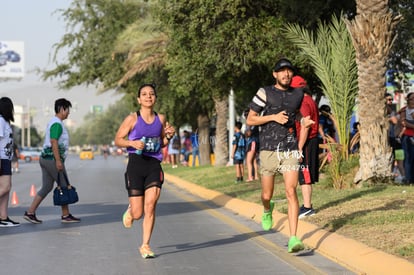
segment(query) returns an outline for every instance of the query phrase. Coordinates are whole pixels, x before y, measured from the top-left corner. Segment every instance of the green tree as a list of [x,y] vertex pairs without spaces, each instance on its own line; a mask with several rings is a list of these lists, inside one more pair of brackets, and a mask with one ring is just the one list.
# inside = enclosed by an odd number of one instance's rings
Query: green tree
[[[136,20],[136,18],[145,16],[146,11],[142,1],[137,1],[129,0],[125,1],[109,0],[74,0],[69,8],[65,10],[58,10],[62,15],[63,20],[66,21],[67,33],[63,35],[61,41],[55,44],[52,59],[55,65],[54,69],[44,71],[42,75],[44,79],[58,78],[60,88],[67,89],[79,85],[96,85],[102,90],[107,90],[116,87],[119,79],[121,78],[124,72],[123,65],[127,55],[117,55],[116,58],[112,58],[114,43],[119,33]],[[62,53],[65,53],[65,58],[60,58]]]
[[272,1],[262,1],[253,3],[249,1],[219,1],[215,0],[203,1],[172,1],[161,0],[157,15],[157,17],[165,27],[170,40],[167,47],[168,58],[167,63],[170,85],[180,94],[186,96],[194,93],[201,106],[210,106],[214,102],[216,122],[216,165],[225,165],[228,159],[227,132],[227,99],[229,91],[233,88],[237,97],[255,84],[268,77],[261,77],[250,82],[248,87],[239,85],[247,83],[244,79],[248,75],[252,75],[253,68],[270,68],[278,55],[284,51],[283,40],[276,42],[281,21],[275,17],[276,11]]
[[[191,122],[192,129],[197,129],[199,135],[201,140],[209,140],[209,111],[211,107],[199,104],[198,97],[194,96],[194,91],[188,91],[190,94],[184,95],[177,93],[169,87],[167,77],[159,77],[168,75],[164,66],[167,59],[166,48],[170,38],[163,32],[161,24],[153,19],[150,15],[146,17],[138,19],[119,35],[115,45],[115,50],[114,55],[127,53],[128,58],[125,62],[126,73],[118,82],[119,85],[125,85],[126,83],[139,77],[149,78],[162,88],[158,89],[158,99],[159,111],[166,114],[170,124],[174,125],[178,131],[181,125]],[[200,142],[200,164],[210,164],[210,144],[205,142]]]
[[391,69],[395,69],[399,70],[403,72],[412,71],[413,67],[412,60],[414,60],[414,49],[412,46],[414,43],[414,1],[408,0],[389,0],[389,4],[390,10],[394,15],[402,14],[402,19],[399,24],[395,26],[395,40],[393,46],[390,51],[387,61],[387,68]]
[[346,16],[355,16],[356,7],[355,0],[341,1],[312,0],[307,1],[299,0],[277,0],[278,10],[286,22],[293,24],[297,24],[306,29],[314,31],[318,29],[321,22],[325,24],[329,23],[335,14],[338,18],[342,13]]

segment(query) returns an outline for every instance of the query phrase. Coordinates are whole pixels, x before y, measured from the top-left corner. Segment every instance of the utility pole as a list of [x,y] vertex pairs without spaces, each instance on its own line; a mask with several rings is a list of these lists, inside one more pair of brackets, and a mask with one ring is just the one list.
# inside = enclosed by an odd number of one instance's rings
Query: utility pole
[[231,159],[232,149],[232,139],[234,134],[235,120],[235,116],[234,97],[234,92],[232,88],[231,88],[229,96],[229,118],[228,127],[229,137],[228,135],[229,143],[228,141],[229,147],[229,163],[227,164],[232,164],[233,162],[232,157]]
[[27,106],[28,111],[27,109],[28,119],[28,126],[27,130],[28,128],[27,139],[27,146],[30,147],[31,147],[31,120],[30,103],[30,99],[27,99],[27,104],[28,108]]
[[21,120],[22,120],[21,123],[21,147],[24,148],[25,142],[25,126],[26,114],[23,106]]

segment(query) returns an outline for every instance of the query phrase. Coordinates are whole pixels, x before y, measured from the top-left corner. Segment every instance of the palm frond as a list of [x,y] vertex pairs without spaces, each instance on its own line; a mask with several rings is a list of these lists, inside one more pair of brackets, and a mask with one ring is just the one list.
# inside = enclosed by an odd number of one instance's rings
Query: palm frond
[[[344,21],[340,18],[333,16],[330,24],[326,25],[321,22],[319,22],[316,34],[303,28],[296,24],[288,24],[285,36],[298,47],[314,69],[316,76],[320,79],[324,93],[330,103],[332,110],[335,115],[335,121],[340,144],[342,148],[348,148],[349,138],[349,124],[358,90],[357,75],[357,67],[355,59],[355,50],[352,43],[352,39],[348,31]],[[343,155],[346,156],[346,151]]]
[[159,67],[165,64],[167,56],[166,49],[169,39],[167,35],[161,31],[160,26],[152,20],[145,18],[146,19],[138,20],[132,24],[121,34],[119,36],[116,42],[113,54],[113,58],[118,54],[127,54],[127,57],[124,63],[126,71],[122,78],[118,81],[118,85],[122,85],[139,73],[142,73],[154,67]]

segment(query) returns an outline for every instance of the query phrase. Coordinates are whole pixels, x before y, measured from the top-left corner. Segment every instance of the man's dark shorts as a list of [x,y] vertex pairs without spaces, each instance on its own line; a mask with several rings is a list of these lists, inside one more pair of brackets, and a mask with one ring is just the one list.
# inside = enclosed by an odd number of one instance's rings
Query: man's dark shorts
[[11,161],[7,159],[1,159],[1,173],[0,175],[12,175],[11,166]]

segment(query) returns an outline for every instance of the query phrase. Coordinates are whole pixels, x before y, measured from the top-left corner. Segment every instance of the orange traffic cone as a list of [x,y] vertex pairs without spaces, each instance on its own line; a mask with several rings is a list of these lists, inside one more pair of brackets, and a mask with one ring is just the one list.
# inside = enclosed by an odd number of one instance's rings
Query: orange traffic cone
[[30,197],[35,197],[36,193],[36,189],[34,184],[31,185],[30,193]]
[[19,201],[17,195],[15,191],[13,191],[12,196],[11,204],[14,205],[18,205],[19,203]]

